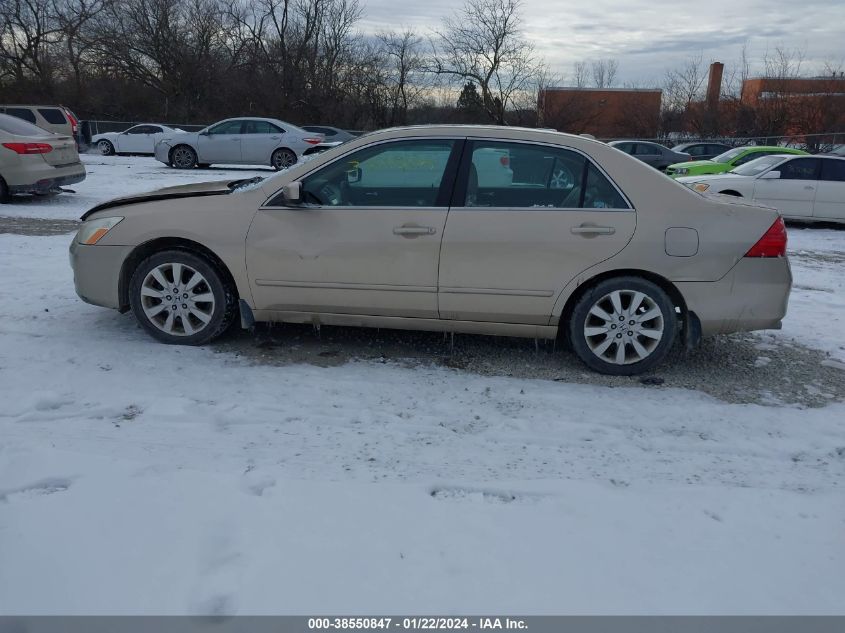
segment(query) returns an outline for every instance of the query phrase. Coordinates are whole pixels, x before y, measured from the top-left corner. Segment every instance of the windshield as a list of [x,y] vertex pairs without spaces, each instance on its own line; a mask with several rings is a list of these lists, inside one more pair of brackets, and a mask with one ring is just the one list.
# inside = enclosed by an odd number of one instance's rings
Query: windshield
[[755,176],[760,174],[783,160],[783,157],[779,156],[764,156],[766,157],[757,158],[731,170],[730,173],[746,176]]
[[736,148],[725,152],[719,155],[712,159],[714,162],[721,163],[728,163],[738,156],[746,150],[746,148]]

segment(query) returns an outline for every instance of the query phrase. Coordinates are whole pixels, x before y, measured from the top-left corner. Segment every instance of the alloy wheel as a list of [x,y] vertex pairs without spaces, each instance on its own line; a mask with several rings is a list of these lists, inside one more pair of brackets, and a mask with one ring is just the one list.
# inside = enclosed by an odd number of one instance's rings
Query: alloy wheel
[[588,311],[583,327],[583,334],[589,349],[597,357],[605,362],[617,365],[628,365],[642,361],[652,355],[664,338],[665,316],[656,301],[643,292],[623,289],[609,292],[593,303]]
[[187,264],[173,262],[161,264],[150,270],[142,282],[140,289],[140,304],[149,322],[162,332],[174,336],[191,336],[205,329],[212,318],[215,306],[215,299],[210,284],[202,274]]

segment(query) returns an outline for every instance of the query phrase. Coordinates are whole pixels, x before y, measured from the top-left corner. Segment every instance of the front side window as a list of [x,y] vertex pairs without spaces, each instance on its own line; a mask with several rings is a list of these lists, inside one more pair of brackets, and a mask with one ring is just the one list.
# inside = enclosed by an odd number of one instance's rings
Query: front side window
[[125,133],[134,135],[138,134],[142,134],[146,133],[146,126],[142,125],[139,125],[128,129]]
[[302,180],[303,199],[305,203],[323,206],[431,207],[446,206],[451,183],[443,181],[455,141],[434,139],[427,140],[400,141],[381,144],[356,151],[322,168]]
[[801,158],[786,162],[779,167],[780,174],[780,179],[785,180],[816,180],[816,175],[818,172],[819,160],[815,158]]
[[706,145],[693,145],[685,149],[680,151],[690,154],[692,156],[702,156],[708,153]]
[[581,154],[562,148],[519,143],[475,141],[472,145],[471,163],[469,167],[464,205],[469,207],[546,208],[598,208],[621,209],[629,208],[624,199],[606,177]]
[[209,129],[208,133],[211,135],[230,134],[240,134],[241,132],[242,120],[234,120],[221,123]]

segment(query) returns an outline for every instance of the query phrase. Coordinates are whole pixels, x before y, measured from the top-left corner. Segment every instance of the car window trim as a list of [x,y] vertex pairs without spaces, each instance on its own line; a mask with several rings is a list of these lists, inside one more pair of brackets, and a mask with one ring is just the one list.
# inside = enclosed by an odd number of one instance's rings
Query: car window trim
[[[359,146],[329,161],[322,163],[303,173],[292,182],[300,182],[317,171],[344,159],[353,153],[384,144],[411,141],[455,141],[442,178],[436,201],[440,202],[444,189],[444,184],[447,178],[451,177],[450,195],[446,199],[444,206],[425,207],[417,206],[356,206],[352,205],[338,206],[310,205],[304,209],[354,210],[391,209],[403,210],[416,209],[450,209],[449,202],[454,194],[456,174],[466,143],[466,135],[439,135],[437,136],[420,136],[385,139]],[[287,207],[283,204],[270,204],[282,194],[283,184],[261,204],[259,209],[280,209],[297,207]],[[451,172],[453,158],[455,159],[455,164]],[[455,158],[456,151],[459,155],[458,159]]]
[[[550,144],[546,142],[542,142],[526,140],[503,139],[498,137],[467,137],[463,152],[462,162],[458,171],[458,181],[455,185],[449,209],[455,208],[475,210],[524,210],[554,212],[565,211],[582,210],[609,212],[637,212],[628,196],[621,190],[617,184],[602,167],[585,152],[571,146]],[[574,152],[585,158],[587,164],[591,164],[602,174],[629,207],[621,209],[613,208],[592,209],[581,207],[466,207],[465,202],[468,183],[469,167],[471,162],[472,150],[474,141],[491,142],[516,143],[539,146],[554,149],[562,149]],[[579,197],[579,204],[583,204],[584,186]],[[582,174],[582,182],[588,170],[586,164]]]

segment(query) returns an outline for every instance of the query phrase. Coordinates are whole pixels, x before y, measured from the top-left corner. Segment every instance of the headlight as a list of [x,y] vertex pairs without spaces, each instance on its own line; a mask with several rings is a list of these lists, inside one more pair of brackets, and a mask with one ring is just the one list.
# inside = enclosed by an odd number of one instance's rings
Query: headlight
[[705,183],[697,183],[693,185],[693,189],[698,192],[704,193],[705,192],[710,188],[709,184]]
[[673,172],[677,175],[685,175],[689,173],[689,169],[687,168],[676,168]]
[[78,231],[76,239],[78,243],[88,245],[94,245],[103,237],[115,226],[125,218],[121,217],[105,217],[91,220],[83,223]]

